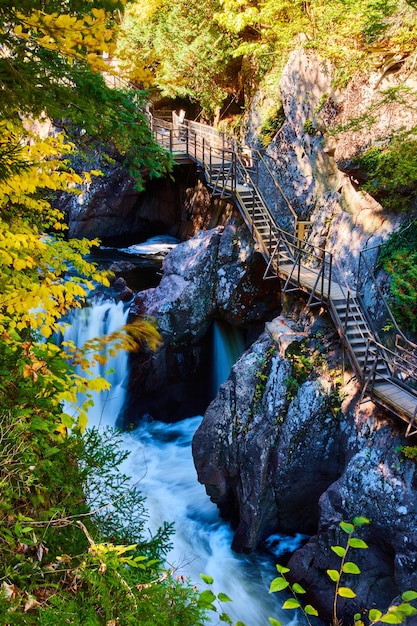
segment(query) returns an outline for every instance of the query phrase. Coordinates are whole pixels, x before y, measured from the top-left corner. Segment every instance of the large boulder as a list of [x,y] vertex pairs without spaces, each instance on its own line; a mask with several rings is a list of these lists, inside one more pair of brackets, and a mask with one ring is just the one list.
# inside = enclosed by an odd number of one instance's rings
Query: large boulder
[[[331,620],[335,586],[325,571],[340,568],[340,560],[331,546],[345,546],[348,538],[339,525],[341,521],[351,522],[357,516],[367,517],[371,523],[358,529],[358,535],[366,541],[368,549],[349,548],[348,560],[357,563],[362,573],[343,577],[343,585],[354,588],[356,595],[354,599],[338,598],[338,618],[347,620],[364,609],[378,608],[384,612],[405,590],[417,588],[417,468],[414,461],[405,457],[401,450],[407,442],[399,431],[399,425],[367,399],[360,402],[360,389],[354,379],[349,379],[339,393],[331,383],[330,371],[318,360],[305,382],[298,367],[305,357],[312,358],[314,324],[304,333],[289,320],[279,317],[266,325],[266,330],[236,363],[230,376],[208,408],[193,440],[193,454],[199,480],[205,485],[208,494],[224,514],[232,519],[235,527],[233,546],[238,551],[254,551],[270,533],[296,534],[301,532],[312,536],[307,544],[295,552],[289,563],[291,578],[309,589],[309,599],[325,618]],[[323,326],[317,334],[328,357],[335,348],[325,337]],[[416,624],[414,617],[407,623]]]
[[238,551],[253,551],[268,535],[277,530],[291,534],[297,532],[313,533],[318,523],[318,498],[341,473],[339,426],[332,413],[330,399],[331,389],[327,381],[320,377],[305,382],[292,392],[288,390],[294,367],[285,355],[306,339],[305,334],[298,332],[289,320],[277,318],[233,367],[231,375],[205,413],[204,418],[193,439],[193,454],[199,480],[205,485],[208,494],[224,513],[233,516],[237,525],[233,546]]
[[226,226],[198,232],[195,237],[179,245],[166,256],[163,265],[163,276],[158,287],[141,292],[136,296],[134,312],[149,315],[155,318],[162,335],[169,341],[194,341],[202,338],[206,333],[213,319],[225,319],[231,323],[242,327],[266,318],[270,311],[276,310],[280,304],[279,280],[264,282],[260,279],[265,268],[265,264],[262,258],[255,250],[249,231],[237,215]]
[[356,597],[351,600],[340,598],[338,604],[338,613],[341,618],[362,611],[363,607],[368,609],[375,608],[386,611],[392,602],[404,591],[410,589],[417,590],[417,467],[414,461],[406,459],[400,451],[405,442],[388,424],[371,430],[366,438],[356,440],[357,451],[347,463],[340,478],[325,491],[320,500],[320,522],[317,534],[305,546],[295,553],[290,561],[291,575],[310,589],[316,605],[329,614],[330,599],[334,592],[334,585],[327,576],[326,569],[339,569],[340,561],[330,547],[337,545],[346,546],[347,536],[339,527],[340,520],[351,521],[356,516],[366,516],[370,521],[370,525],[360,527],[355,535],[367,541],[368,549],[349,549],[348,560],[356,563],[361,571],[361,576],[344,576],[343,584],[354,589]]
[[256,252],[248,230],[237,215],[226,226],[198,232],[196,236],[178,245],[166,257],[163,264],[163,275],[159,286],[138,293],[134,300],[132,315],[145,315],[154,318],[163,338],[163,346],[154,354],[141,353],[132,357],[128,398],[125,416],[125,424],[135,423],[142,415],[149,414],[157,419],[172,420],[203,413],[211,399],[210,383],[212,358],[209,332],[214,320],[224,320],[238,328],[256,333],[259,324],[275,313],[279,305],[278,281],[261,281],[265,265],[263,258]]

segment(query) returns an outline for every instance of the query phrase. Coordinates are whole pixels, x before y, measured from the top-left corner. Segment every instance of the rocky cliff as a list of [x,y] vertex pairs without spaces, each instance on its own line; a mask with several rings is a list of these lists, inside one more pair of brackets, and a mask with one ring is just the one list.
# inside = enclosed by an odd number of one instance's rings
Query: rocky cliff
[[[318,317],[313,323],[290,306],[286,313],[298,323],[294,328],[288,319],[278,318],[237,362],[230,377],[208,409],[192,444],[198,476],[212,499],[236,524],[234,547],[239,550],[253,550],[273,530],[289,533],[304,532],[313,536],[290,560],[291,575],[311,590],[313,602],[329,617],[334,589],[325,571],[339,566],[331,547],[344,539],[338,523],[364,514],[371,522],[362,533],[370,549],[352,551],[350,558],[359,564],[363,575],[346,579],[356,589],[356,599],[339,599],[339,616],[343,618],[376,606],[385,611],[395,597],[406,589],[417,589],[417,466],[400,452],[406,442],[400,433],[402,428],[366,398],[361,403],[355,379],[344,376],[341,388],[335,387],[334,350],[329,327],[317,329]],[[360,251],[385,241],[404,218],[386,212],[371,196],[362,193],[350,168],[351,158],[382,137],[389,123],[413,125],[415,115],[405,118],[401,107],[380,110],[380,121],[365,134],[345,132],[335,138],[324,137],[326,128],[359,113],[378,98],[378,91],[396,84],[405,77],[376,69],[372,76],[357,78],[343,92],[332,89],[332,68],[310,54],[294,52],[283,73],[279,93],[286,119],[267,152],[278,179],[299,215],[312,221],[310,241],[332,252],[339,271],[350,284],[354,283]],[[312,364],[319,341],[325,362],[316,361],[312,371],[302,373],[303,354]],[[247,140],[257,146],[256,123],[248,129]],[[294,343],[299,345],[298,351],[289,350]]]
[[[135,230],[141,220],[164,226],[166,231],[185,240],[165,259],[160,286],[136,295],[132,313],[150,315],[156,319],[165,342],[156,355],[138,354],[133,363],[125,425],[147,414],[159,419],[173,419],[205,410],[208,402],[207,383],[210,365],[208,334],[213,319],[222,319],[245,330],[247,348],[208,407],[192,444],[198,479],[205,485],[208,494],[235,526],[234,549],[241,551],[255,550],[273,532],[304,533],[312,538],[290,559],[291,575],[311,590],[312,602],[329,615],[334,591],[325,570],[339,567],[331,547],[344,540],[338,522],[360,515],[371,519],[362,535],[370,548],[351,555],[363,573],[346,581],[357,593],[355,600],[340,600],[340,617],[376,606],[383,610],[405,589],[417,587],[417,471],[415,463],[402,455],[402,426],[365,398],[360,403],[360,390],[351,371],[342,372],[342,355],[337,335],[324,310],[308,311],[302,299],[289,299],[281,316],[278,281],[263,281],[264,262],[254,249],[249,234],[230,206],[214,205],[200,182],[196,178],[174,188],[167,182],[150,186],[146,197],[131,196],[129,218],[121,220]],[[267,151],[268,160],[295,211],[313,223],[309,241],[332,252],[339,271],[352,285],[357,271],[360,250],[382,243],[400,224],[402,217],[385,212],[372,197],[361,192],[352,167],[352,157],[382,136],[392,119],[408,126],[416,122],[399,111],[381,110],[379,123],[365,134],[346,132],[332,138],[325,131],[376,100],[378,90],[396,84],[404,76],[375,69],[375,75],[357,78],[344,91],[332,88],[332,68],[310,53],[294,52],[285,68],[276,97],[283,103],[285,121]],[[69,217],[75,233],[99,235],[86,212],[79,220],[76,206]],[[256,146],[259,117],[253,108],[246,142]],[[102,191],[93,222],[108,212],[107,193]],[[162,209],[161,197],[169,198]]]
[[[304,320],[304,333],[286,318],[279,317],[267,325],[264,333],[236,363],[230,377],[208,408],[193,441],[193,452],[198,476],[211,498],[236,526],[234,546],[237,550],[250,551],[261,545],[265,538],[277,531],[291,535],[301,532],[311,535],[311,539],[293,555],[289,563],[292,578],[310,590],[312,603],[321,609],[321,614],[330,617],[334,587],[326,573],[326,569],[338,569],[340,562],[330,547],[345,544],[339,523],[361,515],[368,517],[371,523],[360,535],[368,544],[369,550],[352,550],[348,558],[360,565],[361,576],[345,577],[344,584],[352,585],[357,595],[355,599],[339,601],[339,617],[351,616],[363,607],[386,609],[399,593],[417,586],[417,466],[400,452],[406,442],[399,432],[398,425],[385,415],[367,398],[360,404],[357,383],[345,377],[345,383],[336,388],[334,378],[335,338],[325,319]],[[304,381],[305,375],[298,365],[303,355],[316,364]]]
[[[135,187],[135,182],[119,163],[110,164],[97,160],[96,167],[104,175],[93,177],[91,181],[81,186],[77,195],[63,193],[60,198],[60,207],[65,212],[70,237],[100,238],[103,242],[132,241],[142,241],[154,235],[165,234],[184,240],[194,235],[201,229],[206,229],[226,222],[231,213],[226,204],[211,197],[194,165],[177,166],[172,176],[154,180],[148,180],[144,191],[138,191]],[[75,170],[82,172],[84,163],[73,163]]]
[[133,358],[125,422],[134,422],[144,414],[148,414],[157,419],[177,419],[204,412],[208,402],[211,361],[210,331],[213,320],[222,320],[243,330],[247,337],[258,334],[263,322],[276,312],[280,306],[279,285],[277,279],[267,284],[262,280],[265,265],[260,254],[256,252],[250,235],[239,216],[235,214],[226,226],[199,232],[196,236],[178,245],[166,258],[163,264],[163,277],[158,287],[141,292],[136,295],[132,308],[132,315],[144,314],[155,319],[164,341],[162,347],[154,354],[140,354]]

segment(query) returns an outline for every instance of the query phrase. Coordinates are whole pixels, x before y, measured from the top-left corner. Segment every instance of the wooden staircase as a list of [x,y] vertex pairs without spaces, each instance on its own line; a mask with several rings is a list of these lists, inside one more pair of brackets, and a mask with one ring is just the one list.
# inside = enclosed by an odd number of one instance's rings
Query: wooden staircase
[[196,162],[204,169],[207,185],[215,196],[233,199],[266,262],[265,279],[279,276],[283,281],[283,293],[295,290],[301,290],[309,294],[308,306],[320,304],[327,307],[358,380],[362,383],[362,400],[367,393],[376,401],[406,422],[406,436],[417,435],[417,346],[407,341],[398,328],[404,346],[394,351],[383,344],[368,317],[359,292],[347,285],[341,272],[336,268],[331,254],[324,249],[315,247],[304,238],[298,237],[297,220],[293,234],[280,228],[259,189],[253,167],[244,163],[238,146],[233,142],[228,142],[213,128],[193,122],[178,123],[152,118],[151,123],[157,141],[169,149],[177,162],[183,162],[184,157]]

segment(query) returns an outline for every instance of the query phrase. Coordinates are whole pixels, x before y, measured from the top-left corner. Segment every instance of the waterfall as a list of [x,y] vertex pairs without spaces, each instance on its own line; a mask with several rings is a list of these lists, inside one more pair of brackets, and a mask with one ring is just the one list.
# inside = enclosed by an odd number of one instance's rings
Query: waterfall
[[[174,522],[173,548],[166,558],[169,565],[175,567],[177,575],[188,577],[202,591],[205,587],[200,577],[201,572],[214,578],[212,589],[216,594],[223,591],[233,601],[220,607],[212,616],[212,624],[218,624],[221,611],[227,612],[235,622],[239,620],[249,626],[266,626],[271,616],[285,624],[298,624],[297,619],[280,608],[284,598],[268,592],[270,583],[277,573],[270,556],[235,554],[231,549],[233,531],[220,517],[217,508],[206,495],[204,487],[198,483],[191,452],[191,439],[202,418],[198,416],[172,424],[144,420],[135,431],[122,433],[121,444],[123,450],[131,452],[120,468],[139,488],[146,500],[149,528],[152,533],[165,522]],[[92,302],[91,306],[74,312],[70,320],[71,326],[66,329],[64,339],[71,339],[80,347],[87,339],[111,332],[126,322],[127,312],[122,304],[109,301]],[[96,366],[96,374],[107,375],[113,386],[108,394],[95,394],[94,403],[89,414],[89,426],[114,426],[125,399],[124,384],[127,372],[127,354],[120,353],[104,366]],[[217,386],[227,378],[235,356],[243,352],[243,342],[237,339],[236,333],[225,333],[225,329],[216,323],[216,343]]]
[[213,343],[212,382],[212,397],[216,395],[221,384],[226,381],[234,364],[244,351],[244,343],[243,334],[241,330],[226,323],[219,320],[213,321]]
[[[89,408],[89,426],[115,426],[117,418],[124,405],[125,397],[125,389],[124,384],[127,376],[128,362],[128,355],[123,351],[119,351],[116,356],[107,355],[107,361],[106,365],[95,364],[92,368],[92,377],[101,376],[107,379],[112,386],[108,392],[91,392],[94,406]],[[63,337],[65,341],[72,340],[74,344],[81,348],[87,340],[113,332],[125,324],[127,320],[128,310],[122,302],[116,304],[113,300],[93,301],[90,306],[74,310],[68,321],[69,325],[64,330]],[[79,402],[84,401],[81,396]]]

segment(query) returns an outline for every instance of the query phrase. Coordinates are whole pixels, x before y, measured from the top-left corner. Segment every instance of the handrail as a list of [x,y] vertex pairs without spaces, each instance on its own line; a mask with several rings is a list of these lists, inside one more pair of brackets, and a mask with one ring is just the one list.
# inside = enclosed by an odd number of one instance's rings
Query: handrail
[[[387,360],[392,363],[396,360],[397,375],[394,377],[390,374],[387,376],[381,373],[378,373],[378,379],[385,380],[388,382],[392,382],[394,378],[397,384],[406,389],[413,389],[412,385],[408,384],[406,380],[408,376],[408,361],[404,358],[398,358],[398,356],[395,352],[374,339],[369,342],[368,353],[374,357],[372,364],[376,361],[381,351],[388,356],[382,358],[386,363],[386,358],[391,357]],[[365,373],[367,368],[369,359],[365,360]]]
[[[261,151],[250,148],[245,148],[232,137],[228,137],[222,135],[224,141],[233,146],[237,154],[241,159],[246,152],[250,153],[250,159],[254,165],[250,168],[246,166],[247,171],[254,170],[255,174],[253,178],[254,183],[259,193],[261,193],[260,188],[259,163],[263,165],[267,174],[275,189],[275,208],[276,218],[279,218],[278,203],[277,198],[279,193],[283,199],[289,211],[291,220],[293,220],[293,231],[297,237],[299,230],[299,224],[303,225],[304,230],[306,225],[311,223],[307,220],[299,220],[298,216],[270,168]],[[265,205],[269,206],[268,200],[264,197]],[[285,227],[281,226],[284,230],[288,230],[285,223]]]
[[[292,233],[280,227],[258,186],[258,168],[253,166],[253,159],[249,167],[235,141],[222,136],[212,127],[197,122],[181,121],[173,115],[173,122],[150,117],[151,126],[158,142],[174,153],[186,154],[204,167],[209,184],[214,193],[222,197],[227,194],[234,196],[246,223],[257,240],[267,263],[265,277],[270,268],[279,273],[280,262],[285,264],[286,281],[282,291],[287,291],[290,284],[303,289],[307,283],[310,294],[308,305],[315,299],[328,304],[333,318],[343,337],[359,379],[363,381],[363,394],[369,385],[382,380],[393,381],[416,395],[417,382],[415,376],[417,365],[417,346],[408,340],[399,328],[384,296],[378,285],[365,253],[378,247],[370,248],[360,253],[355,289],[350,286],[331,253],[305,239],[299,238],[297,226]],[[360,292],[363,287],[360,274],[361,262],[365,265],[367,275],[374,282],[377,293],[384,305],[393,327],[397,331],[395,347],[381,341],[377,328],[364,308]],[[297,225],[298,217],[278,183],[274,181],[275,189],[280,191]],[[334,298],[340,302],[337,308],[331,297],[332,285],[341,296]],[[274,176],[261,154],[256,151],[269,176]],[[360,338],[360,344],[356,344],[356,338]],[[341,316],[345,315],[344,324]]]
[[277,180],[275,178],[261,151],[257,150],[255,152],[260,161],[262,162],[265,168],[273,182],[275,186],[279,191],[283,197],[290,211],[295,219],[298,219],[298,215],[294,209],[286,196]]
[[393,325],[397,334],[401,336],[405,343],[412,345],[417,350],[417,345],[412,342],[407,338],[399,327],[384,295],[378,284],[372,268],[371,268],[365,255],[367,253],[375,250],[379,250],[381,246],[377,245],[361,250],[359,256],[359,261],[356,280],[357,282],[357,290],[359,294],[364,285],[360,277],[360,270],[362,259],[366,267],[368,277],[370,277],[379,297],[382,302],[390,321]]

